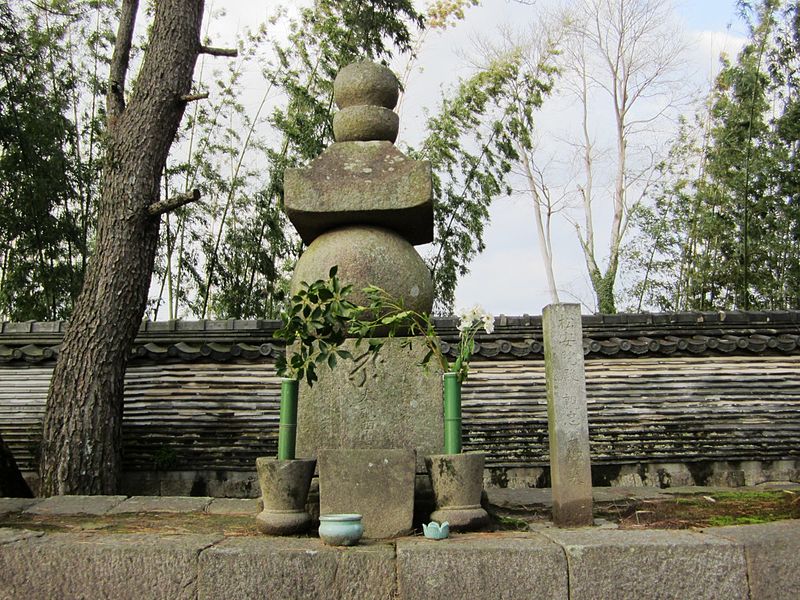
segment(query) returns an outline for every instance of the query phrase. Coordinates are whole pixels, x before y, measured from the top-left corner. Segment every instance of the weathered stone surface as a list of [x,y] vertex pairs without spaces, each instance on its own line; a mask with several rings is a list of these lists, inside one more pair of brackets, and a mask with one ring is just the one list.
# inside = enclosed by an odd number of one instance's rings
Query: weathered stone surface
[[35,498],[4,498],[0,498],[0,515],[11,513],[20,512],[29,508],[41,501],[41,499]]
[[206,507],[205,512],[209,514],[236,515],[255,515],[260,511],[259,504],[259,499],[218,498],[216,498]]
[[147,512],[171,512],[175,513],[190,512],[203,512],[213,499],[209,497],[158,496],[134,496],[119,504],[110,510],[108,514],[132,513]]
[[324,234],[315,240],[303,253],[297,263],[291,283],[292,294],[298,291],[302,282],[311,283],[320,279],[327,279],[331,266],[338,265],[339,278],[342,282],[353,286],[352,302],[367,304],[367,299],[361,290],[368,285],[380,286],[393,297],[403,299],[407,308],[423,313],[430,311],[433,301],[433,284],[428,267],[410,244],[394,232],[383,228],[358,226],[338,229]]
[[103,515],[109,513],[112,509],[125,500],[127,496],[94,496],[66,495],[47,498],[23,511],[28,514],[51,515]]
[[197,556],[200,551],[219,540],[221,536],[186,535],[182,536],[57,534],[28,539],[10,544],[0,545],[0,597],[4,600],[57,599],[65,598],[164,599],[192,599],[196,597]]
[[0,528],[0,545],[13,543],[29,539],[43,536],[45,532],[39,531],[34,531],[25,529],[5,528]]
[[447,540],[404,539],[397,542],[397,567],[399,594],[403,600],[450,600],[466,598],[494,598],[508,600],[552,599],[562,600],[568,597],[567,566],[562,549],[536,534],[508,534],[501,537],[494,534],[468,534],[453,536]]
[[[537,506],[552,507],[552,492],[550,488],[497,488],[487,487],[488,500],[492,505],[513,510],[523,510],[527,507]],[[630,499],[639,500],[660,499],[658,500],[668,499],[669,495],[657,488],[637,487],[631,488],[593,487],[593,498],[595,502],[623,502]]]
[[355,341],[348,341],[343,347],[354,355],[353,361],[340,359],[335,369],[318,368],[319,379],[311,389],[302,381],[299,392],[297,448],[297,457],[317,457],[318,449],[355,448],[404,448],[417,450],[417,472],[425,473],[424,456],[441,452],[443,445],[443,429],[441,368],[431,364],[427,372],[418,365],[425,354],[423,339],[413,340],[411,347],[403,347],[403,338],[387,339],[375,361],[370,360],[365,341],[357,348]]
[[747,570],[750,589],[750,598],[762,600],[767,599],[781,600],[796,597],[800,594],[800,520],[796,520],[744,526],[712,528],[705,530],[707,534],[725,539],[743,545],[747,561]]
[[416,463],[414,450],[405,449],[319,449],[320,515],[361,513],[365,538],[389,538],[408,534],[412,528]]
[[545,355],[548,407],[548,424],[554,521],[557,526],[572,527],[592,524],[592,491],[588,425],[580,306],[576,304],[554,304],[545,307],[542,316]]
[[433,241],[433,212],[430,162],[411,160],[387,141],[365,142],[336,142],[328,148],[305,169],[286,169],[284,182],[286,213],[305,243],[309,244],[324,232],[340,226],[358,224],[381,226],[393,230],[415,246]]
[[389,545],[376,544],[340,549],[324,546],[319,539],[272,538],[233,538],[206,550],[200,555],[199,600],[266,598],[286,600],[334,600],[395,600],[395,580],[394,549]]
[[262,503],[263,509],[256,517],[258,527],[262,533],[274,535],[286,535],[303,531],[311,524],[311,518],[305,508],[311,481],[317,461],[310,459],[281,460],[270,457],[259,457],[256,461],[262,495]]
[[399,82],[394,73],[386,67],[369,61],[360,61],[347,65],[341,69],[334,80],[334,100],[339,108],[344,108],[356,105],[372,105],[391,109],[395,107],[399,96]]
[[748,598],[744,552],[741,546],[713,537],[685,531],[643,530],[578,530],[548,529],[540,533],[562,546],[566,553],[569,569],[570,600],[593,600],[599,598],[613,598],[617,600],[640,600],[644,598],[701,598],[705,600],[732,600]]
[[305,505],[310,485],[315,469],[316,461],[312,459],[303,459],[281,460],[270,457],[258,457],[256,461],[264,508],[272,510],[295,510]]
[[395,143],[399,129],[399,118],[396,113],[388,109],[380,107],[362,105],[364,106],[351,106],[343,109],[334,114],[333,121],[334,138],[338,142],[361,141],[387,141]]
[[254,464],[251,471],[211,470],[143,472],[125,472],[123,479],[121,492],[130,496],[204,496],[224,498],[257,498],[260,493]]
[[426,458],[426,464],[428,468],[436,501],[437,510],[431,515],[431,519],[441,523],[447,521],[453,531],[477,529],[487,524],[489,520],[487,512],[481,507],[481,499],[485,458],[484,453],[467,453],[450,455],[432,455]]

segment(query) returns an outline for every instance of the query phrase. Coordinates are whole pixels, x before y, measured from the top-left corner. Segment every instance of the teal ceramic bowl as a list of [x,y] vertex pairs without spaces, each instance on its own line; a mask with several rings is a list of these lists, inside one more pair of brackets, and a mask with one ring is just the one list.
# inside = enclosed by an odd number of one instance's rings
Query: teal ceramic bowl
[[363,535],[362,515],[358,514],[330,514],[320,516],[319,538],[326,544],[336,546],[351,546],[356,544]]
[[446,521],[440,524],[436,522],[432,522],[429,524],[423,524],[423,533],[426,538],[436,540],[446,539],[449,535],[449,522]]

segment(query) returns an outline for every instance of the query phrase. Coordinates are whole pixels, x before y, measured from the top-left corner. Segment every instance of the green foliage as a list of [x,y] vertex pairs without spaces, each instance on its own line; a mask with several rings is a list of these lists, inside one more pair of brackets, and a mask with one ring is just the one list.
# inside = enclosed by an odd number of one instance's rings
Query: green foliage
[[800,206],[797,202],[800,186],[797,164],[799,137],[797,84],[800,7],[796,2],[761,1],[755,4],[741,3],[745,15],[751,19],[751,40],[733,63],[725,60],[710,99],[706,127],[697,127],[707,138],[699,139],[685,126],[661,170],[665,177],[651,209],[640,214],[638,223],[644,233],[638,246],[645,251],[630,255],[640,274],[634,289],[640,306],[653,306],[663,310],[780,309],[800,307]]
[[104,68],[112,38],[110,27],[114,2],[93,0],[63,2],[3,4],[0,8],[0,317],[17,320],[36,319],[43,320],[66,319],[80,288],[91,248],[94,226],[94,208],[99,177],[102,117],[96,97],[101,91],[97,73]]
[[351,291],[351,286],[342,286],[337,275],[337,266],[330,270],[328,280],[319,280],[309,284],[304,282],[299,291],[290,298],[287,309],[281,315],[283,325],[274,337],[285,340],[287,347],[287,356],[280,356],[276,365],[279,375],[301,381],[305,379],[308,385],[312,386],[317,379],[316,368],[323,365],[334,368],[339,358],[345,359],[352,358],[349,352],[340,348],[347,338],[349,324],[357,313],[357,307],[347,299]]
[[[451,364],[440,344],[431,316],[406,308],[402,299],[394,297],[384,290],[376,286],[368,286],[363,290],[368,300],[368,305],[357,307],[348,327],[350,334],[363,338],[404,336],[403,347],[411,347],[415,336],[423,338],[427,352],[421,361],[421,367],[426,368],[432,360],[436,360],[444,371],[455,373],[459,382],[463,382],[468,378],[470,360],[474,351],[475,337],[480,329],[484,329],[487,333],[492,333],[494,326],[493,317],[477,306],[470,310],[460,313],[458,356],[455,361]],[[380,348],[380,343],[372,341],[371,346],[376,353]]]
[[721,527],[739,525],[759,524],[782,519],[780,517],[768,515],[758,516],[746,516],[724,515],[710,517],[708,521],[709,526],[714,527]]
[[[387,60],[395,50],[410,51],[411,28],[422,26],[421,18],[408,0],[319,0],[290,20],[280,11],[270,24],[248,33],[239,43],[240,59],[227,62],[227,72],[214,74],[211,101],[195,104],[164,178],[169,191],[199,187],[204,200],[165,218],[163,252],[158,261],[159,297],[152,301],[153,310],[166,302],[171,319],[182,316],[236,318],[276,318],[286,296],[288,274],[302,247],[282,213],[284,169],[305,166],[332,142],[332,81],[340,68],[359,58]],[[241,77],[245,67],[255,65],[262,72],[265,90],[255,114],[244,107]],[[287,21],[289,37],[268,43],[268,34],[282,21]],[[182,153],[186,159],[175,160]]]
[[452,313],[455,289],[459,277],[467,274],[470,261],[484,249],[483,233],[489,218],[489,205],[498,196],[512,193],[506,179],[515,161],[519,160],[519,148],[531,148],[531,133],[534,127],[533,114],[552,87],[555,70],[548,63],[550,55],[530,68],[522,51],[518,47],[495,58],[469,78],[461,81],[453,95],[444,98],[436,115],[427,121],[428,135],[419,151],[411,151],[412,156],[429,160],[432,166],[433,182],[435,237],[435,254],[429,261],[436,289],[436,313]]
[[156,449],[153,455],[153,466],[158,471],[164,471],[172,469],[176,466],[178,457],[175,449],[171,447],[163,445]]

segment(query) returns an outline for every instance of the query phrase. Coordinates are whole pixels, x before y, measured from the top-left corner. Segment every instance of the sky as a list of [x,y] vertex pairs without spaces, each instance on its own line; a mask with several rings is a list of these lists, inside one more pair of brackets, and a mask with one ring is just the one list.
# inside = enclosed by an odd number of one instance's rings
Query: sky
[[[457,286],[455,309],[478,304],[494,315],[539,314],[550,301],[536,236],[533,208],[523,194],[495,199],[490,211],[491,220],[485,231],[485,251],[472,262],[469,274]],[[462,23],[443,32],[430,32],[424,38],[417,61],[412,64],[400,110],[401,128],[398,145],[418,143],[423,135],[426,111],[434,111],[441,95],[470,73],[469,57],[474,54],[475,39],[496,40],[502,27],[515,27],[531,22],[537,13],[554,2],[550,0],[523,3],[510,0],[483,0],[480,6],[469,9]],[[746,29],[737,16],[735,0],[678,0],[673,5],[677,23],[684,32],[687,45],[682,77],[688,88],[700,95],[708,90],[718,68],[721,51],[734,56],[746,38]],[[557,217],[553,232],[555,272],[561,301],[581,303],[584,314],[594,311],[593,296],[574,228],[566,219]],[[545,102],[536,119],[543,160],[566,163],[564,145],[558,142],[567,138],[577,122],[574,101],[557,96]],[[272,11],[277,3],[254,0],[239,0],[223,3],[216,0],[214,8],[224,3],[226,15],[214,21],[214,45],[225,45],[225,37],[235,30],[254,24]],[[595,135],[600,146],[612,147],[612,127],[603,124],[612,116],[607,112],[599,121]],[[607,241],[608,221],[599,220],[597,232],[600,249]],[[408,64],[404,58],[391,65],[399,75],[406,70]],[[666,141],[671,133],[670,124],[662,125],[659,135]],[[424,256],[431,249],[419,246],[418,251]],[[253,89],[253,103],[260,94]],[[604,213],[600,205],[595,212]]]

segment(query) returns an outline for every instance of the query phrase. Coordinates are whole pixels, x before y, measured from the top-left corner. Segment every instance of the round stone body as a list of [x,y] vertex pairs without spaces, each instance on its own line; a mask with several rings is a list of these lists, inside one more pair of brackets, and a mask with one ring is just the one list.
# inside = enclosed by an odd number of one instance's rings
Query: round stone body
[[380,287],[393,297],[402,299],[408,309],[423,313],[430,312],[433,302],[434,288],[428,267],[410,243],[393,231],[374,226],[349,226],[326,232],[314,240],[298,260],[291,284],[291,293],[299,291],[302,282],[310,283],[327,277],[332,266],[338,266],[338,275],[343,284],[353,286],[352,302],[366,305],[367,299],[362,290],[369,285]]

